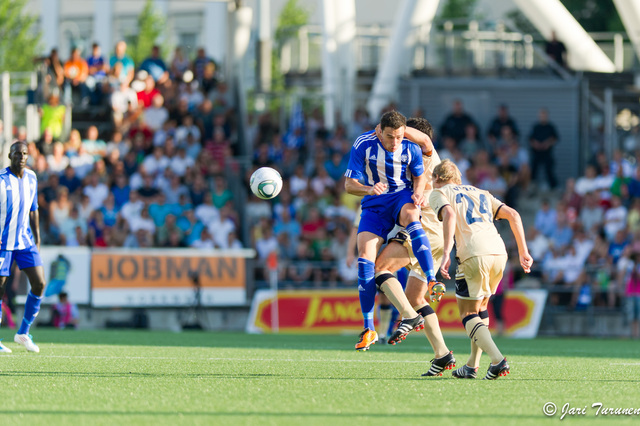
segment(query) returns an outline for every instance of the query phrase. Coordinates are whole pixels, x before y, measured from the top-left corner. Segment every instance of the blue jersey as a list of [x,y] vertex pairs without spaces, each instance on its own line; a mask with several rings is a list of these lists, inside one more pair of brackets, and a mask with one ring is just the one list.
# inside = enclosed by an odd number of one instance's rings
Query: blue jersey
[[[412,176],[421,176],[424,172],[424,168],[421,149],[415,144],[404,138],[400,146],[395,152],[390,152],[385,149],[374,131],[370,131],[359,136],[352,147],[348,167],[344,176],[363,181],[365,185],[372,186],[376,183],[380,182],[387,185],[386,195],[407,189],[411,190],[413,185]],[[370,196],[365,196],[363,202]]]
[[30,227],[30,212],[38,210],[37,197],[37,177],[33,171],[25,169],[22,179],[18,178],[8,167],[0,172],[0,230],[1,240],[0,251],[25,250],[35,245]]

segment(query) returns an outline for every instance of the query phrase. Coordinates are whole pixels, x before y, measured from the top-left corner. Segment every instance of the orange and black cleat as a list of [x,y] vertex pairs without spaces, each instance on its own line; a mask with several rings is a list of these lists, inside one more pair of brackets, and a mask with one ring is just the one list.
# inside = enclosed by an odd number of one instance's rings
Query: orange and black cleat
[[375,344],[378,340],[378,336],[377,332],[366,327],[359,336],[359,341],[356,343],[355,348],[356,351],[367,351],[371,345]]

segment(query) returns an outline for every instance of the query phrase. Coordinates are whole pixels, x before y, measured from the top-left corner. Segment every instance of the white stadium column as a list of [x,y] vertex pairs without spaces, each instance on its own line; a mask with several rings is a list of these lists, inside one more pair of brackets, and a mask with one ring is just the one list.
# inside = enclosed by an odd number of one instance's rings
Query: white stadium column
[[334,0],[334,10],[336,14],[336,26],[337,62],[338,89],[336,93],[338,94],[338,103],[341,114],[341,119],[343,123],[349,123],[353,116],[354,106],[354,99],[357,67],[355,49],[356,23],[356,11],[355,0]]
[[395,97],[397,90],[397,84],[401,73],[408,70],[406,64],[410,64],[413,59],[409,56],[413,51],[412,47],[416,40],[410,34],[415,34],[421,25],[431,25],[439,4],[439,0],[404,0],[401,5],[395,18],[388,48],[375,78],[372,92],[367,105],[368,111],[373,120],[376,120],[382,108]]
[[44,53],[48,54],[53,47],[58,47],[59,41],[59,30],[60,24],[59,20],[60,12],[60,0],[41,0],[42,38],[44,42]]
[[93,41],[97,42],[100,46],[104,57],[108,58],[113,51],[115,46],[115,40],[113,40],[113,2],[109,1],[96,1],[94,4],[94,14],[93,37]]
[[613,0],[628,35],[634,47],[637,58],[640,58],[640,2],[637,0]]
[[228,6],[227,2],[204,2],[205,9],[201,44],[205,49],[208,55],[218,63],[223,64],[227,58],[227,39],[228,31],[227,24],[229,19]]
[[323,25],[322,62],[322,81],[324,104],[324,120],[326,128],[331,129],[335,128],[335,104],[336,82],[336,68],[337,44],[335,35],[336,31],[336,15],[334,9],[335,3],[330,0],[319,0],[322,9]]
[[572,69],[599,72],[615,72],[615,67],[613,63],[588,34],[559,0],[514,0],[515,3],[541,34],[547,39],[551,39],[551,34],[554,30],[558,40],[564,43],[567,49],[569,65]]

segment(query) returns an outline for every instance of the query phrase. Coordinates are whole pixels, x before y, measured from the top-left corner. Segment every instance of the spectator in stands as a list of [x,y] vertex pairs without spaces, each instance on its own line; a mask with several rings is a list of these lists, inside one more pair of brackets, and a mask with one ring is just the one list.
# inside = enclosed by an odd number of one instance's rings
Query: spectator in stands
[[216,248],[216,246],[212,237],[207,228],[206,227],[201,230],[200,237],[196,239],[191,242],[190,247],[200,249],[207,249],[212,250]]
[[628,189],[629,195],[632,198],[640,198],[640,167],[637,167],[633,178],[629,181],[628,185]]
[[55,142],[53,145],[53,153],[47,157],[48,168],[51,173],[55,173],[59,175],[63,173],[66,168],[69,164],[69,158],[64,155],[64,145],[60,142]]
[[115,47],[115,54],[110,58],[109,65],[111,69],[116,69],[116,64],[120,64],[119,68],[119,72],[116,76],[120,82],[128,86],[134,80],[135,65],[131,57],[126,54],[127,44],[123,41],[119,41]]
[[467,125],[471,123],[475,125],[475,123],[471,116],[464,111],[464,107],[462,101],[456,98],[453,103],[452,111],[445,119],[440,129],[440,136],[444,138],[446,136],[452,137],[458,144],[465,136],[465,130]]
[[538,170],[540,166],[544,167],[548,184],[551,189],[555,189],[557,185],[557,180],[555,175],[554,166],[553,148],[557,142],[558,138],[558,134],[554,125],[549,122],[547,110],[543,108],[539,110],[538,121],[533,127],[529,137],[530,145],[532,150],[531,163],[531,176],[535,183]]
[[486,176],[479,182],[478,187],[485,190],[489,191],[491,194],[500,199],[504,199],[505,195],[507,191],[507,184],[500,174],[498,166],[493,163],[489,168],[489,174]]
[[80,179],[84,179],[93,169],[95,161],[95,157],[87,152],[84,144],[81,144],[77,155],[72,157],[69,161],[69,163],[75,170],[76,174]]
[[65,154],[70,158],[78,155],[79,148],[82,143],[82,139],[80,133],[77,129],[72,129],[69,135],[68,141],[64,144],[65,148]]
[[543,199],[540,208],[536,214],[535,221],[535,227],[540,233],[546,237],[551,237],[556,228],[557,220],[557,213],[555,209],[551,208],[550,201],[547,199]]
[[42,105],[40,109],[41,125],[41,133],[49,132],[52,139],[57,141],[61,139],[66,109],[65,105],[59,105],[59,96],[57,92],[52,92],[48,99],[48,102]]
[[189,59],[184,55],[183,56],[182,48],[179,46],[174,49],[174,56],[171,62],[170,70],[172,79],[177,81],[182,80],[184,72],[189,69],[190,65]]
[[154,95],[152,101],[151,106],[144,110],[144,119],[146,124],[150,130],[156,132],[162,128],[163,128],[165,124],[169,117],[168,110],[164,106],[164,100],[163,96],[159,93]]
[[[207,226],[212,226],[216,222],[220,222],[220,213],[218,209],[213,205],[212,201],[211,194],[207,192],[204,197],[202,204],[195,207],[194,213],[197,219]],[[212,232],[216,233],[218,231],[216,229],[212,229]]]
[[509,128],[516,139],[519,139],[519,129],[514,119],[510,116],[507,104],[501,104],[498,108],[497,116],[493,119],[489,127],[487,137],[492,144],[495,145],[502,134],[502,130],[505,126]]
[[80,97],[82,105],[88,105],[90,98],[90,91],[86,85],[86,81],[89,74],[88,64],[81,55],[79,47],[74,47],[71,52],[71,56],[64,66],[64,75],[74,94]]
[[59,183],[62,186],[66,187],[70,195],[74,195],[82,186],[82,181],[76,175],[75,170],[70,164],[65,169],[63,174],[60,176]]
[[214,186],[213,190],[211,194],[212,200],[214,206],[219,209],[226,205],[233,200],[233,193],[228,189],[227,182],[224,177],[220,176],[216,176],[214,179]]
[[47,84],[45,87],[45,91],[47,95],[58,94],[62,87],[64,82],[64,69],[59,57],[57,48],[52,48],[48,57],[43,60],[46,67],[46,72],[45,81]]
[[93,156],[97,160],[102,158],[106,155],[107,149],[107,144],[101,139],[99,139],[99,134],[98,129],[94,124],[87,129],[87,135],[86,139],[82,141],[82,144],[86,150],[88,154]]
[[111,105],[113,112],[114,125],[119,129],[124,123],[124,121],[131,109],[136,109],[138,104],[136,92],[131,88],[127,82],[121,82],[118,90],[113,93],[111,97]]
[[564,68],[567,66],[566,59],[566,55],[567,51],[565,46],[562,42],[557,39],[555,31],[552,31],[550,40],[547,41],[545,45],[545,51],[548,56],[559,65]]
[[192,69],[195,78],[198,82],[202,82],[206,65],[210,62],[212,62],[211,58],[207,57],[205,49],[201,47],[197,49],[197,54],[192,64]]
[[108,228],[115,226],[118,217],[119,209],[115,202],[115,198],[113,193],[109,193],[109,194],[105,200],[103,205],[99,210],[102,214],[103,219],[105,224]]
[[205,227],[203,223],[198,220],[195,215],[194,210],[189,209],[183,212],[181,216],[177,222],[178,227],[182,230],[185,236],[185,243],[189,245],[200,236],[202,229]]
[[203,93],[205,97],[214,91],[217,87],[219,82],[217,76],[217,70],[215,62],[211,61],[206,64],[204,68],[203,75],[201,83],[201,88]]
[[154,221],[149,214],[149,210],[147,207],[143,207],[141,211],[139,216],[133,217],[129,224],[132,232],[136,233],[140,230],[146,231],[152,235],[155,233],[156,227]]
[[314,268],[312,263],[310,262],[312,258],[313,254],[310,248],[309,242],[305,240],[301,240],[296,249],[295,255],[292,259],[292,262],[288,265],[286,275],[287,279],[294,281],[294,283],[298,284],[309,281],[312,276]]
[[143,108],[147,108],[151,107],[153,99],[156,95],[160,94],[160,91],[156,87],[156,83],[154,79],[151,75],[147,75],[144,79],[144,86],[143,90],[138,91],[137,94],[138,105]]
[[62,245],[73,246],[77,246],[84,242],[84,236],[87,230],[87,222],[79,217],[79,211],[77,207],[73,206],[70,211],[69,216],[64,219],[60,225],[60,240]]
[[176,216],[173,214],[167,214],[163,222],[156,227],[156,231],[155,235],[156,241],[157,246],[162,247],[166,247],[169,243],[170,238],[171,234],[176,234],[178,239],[181,240],[182,238],[182,230],[176,226]]
[[573,239],[573,231],[569,223],[566,215],[564,211],[559,211],[557,214],[555,228],[550,236],[552,244],[557,247],[563,250],[570,245]]
[[87,235],[88,245],[91,247],[108,247],[105,239],[105,235],[107,227],[105,223],[103,215],[101,210],[96,210],[92,212],[88,222],[88,231]]
[[627,209],[622,205],[619,197],[613,196],[611,199],[611,207],[604,214],[604,229],[607,240],[612,241],[619,230],[623,230],[626,226],[627,216]]
[[156,83],[160,84],[164,84],[168,81],[169,77],[168,69],[164,61],[160,55],[160,46],[154,45],[151,51],[151,55],[144,60],[140,66],[140,69],[147,72],[153,79]]
[[109,68],[102,55],[100,47],[98,43],[93,43],[91,56],[89,56],[86,60],[88,67],[88,74],[87,85],[91,91],[91,105],[100,105],[102,101],[103,90],[106,90],[103,86],[106,82]]
[[100,183],[97,174],[93,173],[88,177],[88,185],[84,187],[83,193],[89,198],[89,204],[92,210],[96,210],[102,207],[103,204],[109,194],[109,189],[104,183]]
[[193,184],[189,190],[190,199],[194,206],[198,206],[203,203],[208,193],[207,185],[205,180],[202,175],[198,174],[194,180]]
[[226,246],[223,246],[220,248],[227,249],[235,250],[239,249],[243,249],[244,247],[242,243],[238,238],[237,232],[233,231],[228,234]]
[[238,216],[231,205],[225,205],[220,210],[219,218],[212,221],[207,226],[214,236],[214,240],[217,247],[223,248],[227,248],[229,238],[228,235],[236,230],[238,221]]

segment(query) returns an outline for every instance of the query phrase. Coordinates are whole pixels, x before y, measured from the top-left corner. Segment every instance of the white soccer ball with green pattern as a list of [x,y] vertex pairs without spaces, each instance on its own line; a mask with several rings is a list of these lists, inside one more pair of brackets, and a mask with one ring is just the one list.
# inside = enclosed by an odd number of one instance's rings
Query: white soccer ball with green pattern
[[282,178],[279,173],[279,172],[272,168],[268,167],[262,167],[255,171],[250,178],[250,187],[253,193],[259,198],[267,200],[276,197],[281,191],[283,184]]

